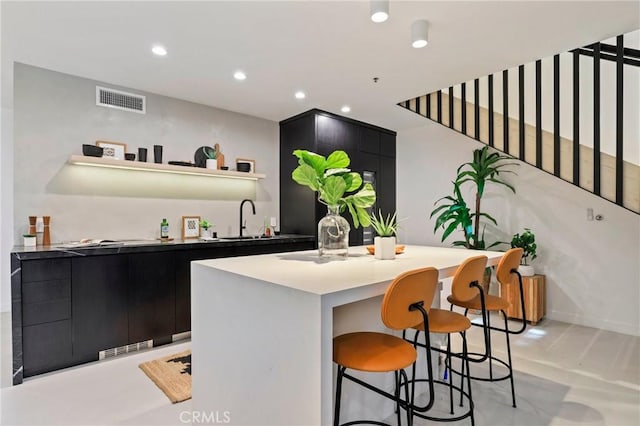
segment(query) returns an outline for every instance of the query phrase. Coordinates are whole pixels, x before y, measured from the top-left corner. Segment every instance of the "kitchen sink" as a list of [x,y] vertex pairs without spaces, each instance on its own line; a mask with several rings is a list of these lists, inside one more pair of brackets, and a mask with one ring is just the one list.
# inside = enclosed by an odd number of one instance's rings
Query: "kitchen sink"
[[231,241],[250,240],[269,239],[273,237],[255,236],[237,236],[235,237],[227,237],[219,238],[220,241]]

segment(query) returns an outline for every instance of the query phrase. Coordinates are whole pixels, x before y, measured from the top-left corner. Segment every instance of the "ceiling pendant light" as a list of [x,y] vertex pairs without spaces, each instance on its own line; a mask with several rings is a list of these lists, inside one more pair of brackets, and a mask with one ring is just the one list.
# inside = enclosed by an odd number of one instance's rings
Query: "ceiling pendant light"
[[370,12],[371,20],[376,23],[380,23],[386,21],[388,18],[389,4],[388,0],[370,0]]
[[415,48],[421,48],[425,47],[428,43],[428,25],[427,21],[423,20],[418,20],[413,22],[411,28],[412,46]]

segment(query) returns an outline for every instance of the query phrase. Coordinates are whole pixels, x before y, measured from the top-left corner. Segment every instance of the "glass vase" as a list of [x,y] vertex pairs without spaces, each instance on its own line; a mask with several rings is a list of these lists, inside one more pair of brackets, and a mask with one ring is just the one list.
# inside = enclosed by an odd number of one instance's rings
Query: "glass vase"
[[346,219],[339,215],[339,206],[328,206],[328,213],[318,222],[318,248],[320,257],[327,257],[346,258],[348,255],[348,240],[350,228],[349,224]]

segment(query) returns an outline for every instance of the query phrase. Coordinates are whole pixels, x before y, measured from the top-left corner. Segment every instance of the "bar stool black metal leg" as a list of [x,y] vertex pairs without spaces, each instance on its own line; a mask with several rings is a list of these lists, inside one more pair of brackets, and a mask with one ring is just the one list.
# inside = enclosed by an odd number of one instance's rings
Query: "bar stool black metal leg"
[[[405,398],[406,404],[405,404],[407,416],[407,422],[408,426],[413,426],[413,410],[415,393],[410,393],[409,388],[409,381],[406,374],[405,370],[400,370],[400,382],[404,378]],[[398,414],[398,425],[401,426],[400,416]]]
[[508,327],[508,321],[506,313],[503,311],[501,311],[504,318],[507,349],[508,359],[509,376],[510,380],[512,397],[512,406],[516,409],[516,403],[514,385],[514,381],[512,365],[512,360],[510,348],[510,335]]
[[[461,364],[460,385],[460,407],[463,407],[463,400],[464,386],[465,366],[467,370],[467,376],[470,376],[470,371],[468,362],[465,363],[464,357],[462,360],[461,358]],[[463,347],[464,349],[464,344]]]
[[401,386],[402,388],[401,377],[398,371],[394,371],[395,381],[395,386],[396,406],[395,410],[397,415],[397,419],[398,425],[401,425],[401,417],[399,401]]
[[488,351],[489,361],[489,376],[492,381],[493,379],[492,358],[492,354],[491,335],[490,314],[488,311],[486,316],[487,324],[486,324],[488,331],[489,335],[487,353]]
[[341,388],[342,384],[343,374],[346,368],[341,366],[338,366],[337,374],[336,389],[335,407],[334,418],[334,426],[339,426],[340,424],[339,420],[340,414],[340,408]]
[[[450,404],[450,414],[454,414],[453,401],[453,388],[451,368],[447,372],[447,362],[445,362],[444,366],[446,374],[448,375],[449,382]],[[450,334],[447,334],[447,350],[446,359],[450,364],[452,363],[451,350]]]
[[[471,425],[473,426],[475,425],[474,412],[475,407],[474,406],[472,395],[470,370],[468,352],[466,336],[466,332],[462,332],[463,346],[463,358],[460,362],[464,365],[466,362],[468,371],[467,377],[468,391],[470,409],[470,413]],[[461,376],[461,388],[464,381],[464,376]]]

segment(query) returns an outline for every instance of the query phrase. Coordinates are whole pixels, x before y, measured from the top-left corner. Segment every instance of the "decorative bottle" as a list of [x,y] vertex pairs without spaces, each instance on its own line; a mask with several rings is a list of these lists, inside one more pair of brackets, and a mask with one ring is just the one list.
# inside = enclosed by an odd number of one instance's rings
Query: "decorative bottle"
[[348,240],[350,229],[349,223],[346,219],[339,215],[339,206],[328,206],[328,213],[318,222],[318,248],[320,257],[327,257],[346,258],[348,255]]
[[161,239],[168,239],[169,237],[169,224],[166,219],[164,217],[160,225],[160,235]]

